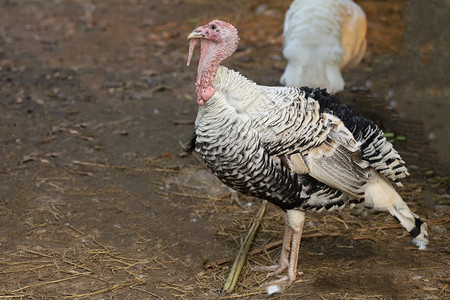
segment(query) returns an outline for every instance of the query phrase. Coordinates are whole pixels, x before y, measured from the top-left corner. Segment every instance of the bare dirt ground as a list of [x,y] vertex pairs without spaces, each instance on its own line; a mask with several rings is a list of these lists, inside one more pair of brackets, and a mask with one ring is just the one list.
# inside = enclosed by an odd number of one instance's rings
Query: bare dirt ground
[[[186,67],[187,44],[186,37],[194,28],[216,18],[230,21],[239,28],[241,39],[240,50],[225,63],[261,84],[276,85],[285,65],[282,55],[282,22],[290,1],[261,0],[243,1],[163,0],[94,1],[84,0],[11,1],[1,0],[0,5],[0,299],[264,299],[265,274],[251,270],[255,265],[272,263],[278,258],[283,225],[278,208],[270,206],[253,246],[251,255],[234,294],[222,295],[220,291],[251,220],[260,204],[259,200],[239,195],[242,208],[193,155],[183,156],[180,144],[190,140],[196,111],[194,88],[196,66]],[[448,13],[448,1],[427,1],[426,8],[418,1],[358,1],[368,15],[368,53],[360,66],[345,73],[347,87],[341,94],[342,99],[375,120],[385,131],[394,133],[392,140],[412,172],[400,193],[415,212],[428,221],[431,242],[426,252],[416,251],[407,234],[388,214],[345,210],[334,214],[309,214],[300,252],[299,268],[305,275],[275,299],[444,299],[449,297],[449,277],[448,104],[448,35],[442,15]]]

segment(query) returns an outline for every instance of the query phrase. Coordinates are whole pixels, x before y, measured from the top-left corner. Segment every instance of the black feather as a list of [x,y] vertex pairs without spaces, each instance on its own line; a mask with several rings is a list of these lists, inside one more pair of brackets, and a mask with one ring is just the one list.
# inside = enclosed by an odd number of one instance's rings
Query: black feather
[[[339,99],[327,93],[326,89],[303,87],[299,88],[306,94],[307,98],[310,97],[319,102],[320,107],[319,110],[320,113],[328,113],[338,117],[351,132],[357,141],[365,141],[361,146],[361,150],[363,151],[372,143],[374,139],[381,135],[381,131],[374,122],[362,116],[352,108],[344,104],[340,103]],[[361,133],[366,132],[369,127],[373,133],[368,137]]]
[[195,151],[196,143],[197,134],[194,133],[194,134],[189,143],[185,146],[184,151],[188,153],[193,153],[191,152]]

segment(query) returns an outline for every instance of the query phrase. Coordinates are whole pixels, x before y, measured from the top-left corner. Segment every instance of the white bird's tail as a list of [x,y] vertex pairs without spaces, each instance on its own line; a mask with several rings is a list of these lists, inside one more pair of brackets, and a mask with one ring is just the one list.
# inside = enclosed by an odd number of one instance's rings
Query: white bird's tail
[[420,219],[418,215],[414,214],[389,182],[378,174],[376,174],[372,180],[367,185],[365,192],[365,201],[366,205],[380,211],[389,211],[414,238],[413,241],[416,246],[421,250],[425,250],[428,243],[427,225]]
[[[284,86],[297,87],[304,86],[326,88],[328,93],[333,94],[344,89],[345,83],[340,71],[339,65],[343,59],[337,58],[332,62],[333,57],[330,54],[331,50],[330,47],[325,46],[307,49],[309,48],[303,45],[304,56],[290,59],[288,53],[287,55],[289,49],[286,46],[284,53],[285,57],[289,60],[284,72],[279,82]],[[295,51],[299,51],[297,47]]]

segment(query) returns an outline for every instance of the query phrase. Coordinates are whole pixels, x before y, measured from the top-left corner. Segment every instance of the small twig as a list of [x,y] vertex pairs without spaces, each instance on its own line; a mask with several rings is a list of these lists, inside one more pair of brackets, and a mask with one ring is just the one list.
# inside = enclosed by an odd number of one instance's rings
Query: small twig
[[174,173],[180,173],[180,170],[176,169],[164,168],[153,168],[152,170],[156,172]]
[[313,234],[303,235],[302,238],[306,238],[319,237],[331,237],[342,236],[346,234],[338,233],[315,233]]
[[220,297],[219,299],[234,299],[247,297],[257,295],[259,295],[263,292],[259,291],[255,291],[257,292],[252,292],[244,294],[233,295],[225,296]]
[[17,272],[21,272],[32,271],[44,268],[51,266],[53,266],[53,264],[47,264],[43,265],[29,268],[14,268],[1,271],[0,270],[0,274],[4,274]]
[[177,291],[183,294],[184,295],[188,293],[189,292],[178,287],[178,285],[174,285],[166,282],[164,282],[168,285],[164,287],[156,287],[159,289],[169,289]]
[[23,249],[22,251],[30,253],[36,255],[49,258],[53,258],[52,256],[45,254],[37,252],[31,250]]
[[344,224],[345,228],[348,229],[349,229],[349,228],[345,221],[341,219],[334,216],[328,216]]
[[105,245],[104,245],[96,240],[93,236],[92,238],[93,242],[104,249],[105,249],[107,254],[111,253],[110,252],[110,249]]
[[13,293],[34,287],[37,287],[49,284],[57,283],[69,280],[75,279],[82,276],[91,274],[89,272],[87,273],[80,273],[74,276],[69,277],[56,280],[43,282],[35,284],[28,285],[12,291],[9,293]]
[[253,221],[243,242],[231,270],[226,282],[222,290],[227,293],[231,293],[234,289],[240,274],[240,273],[248,255],[248,252],[251,245],[265,213],[269,201],[264,200],[256,216]]
[[82,235],[85,235],[83,232],[74,227],[69,224],[66,224],[66,226],[73,230]]
[[402,228],[402,225],[400,224],[390,224],[392,225],[387,225],[375,227],[364,228],[356,229],[357,231],[362,232],[370,231],[374,230],[378,230],[393,229]]
[[88,268],[74,263],[70,261],[62,259],[64,260],[61,260],[65,263],[76,267],[79,268],[83,269],[91,273],[93,273],[91,272],[93,271]]
[[63,169],[69,173],[73,175],[89,176],[93,176],[93,174],[94,173],[90,172],[74,171],[64,167]]
[[79,165],[92,167],[107,168],[111,168],[126,169],[126,167],[124,166],[114,166],[103,164],[93,163],[87,162],[83,162],[76,160],[75,159],[72,163],[75,165]]
[[364,235],[366,236],[354,236],[352,237],[354,241],[355,240],[365,240],[363,239],[377,240],[372,236]]
[[[15,266],[16,265],[32,264],[43,263],[53,263],[54,261],[53,257],[52,256],[52,260],[36,261],[24,261],[8,262],[4,262],[4,264],[8,265],[12,266],[11,265]],[[2,263],[3,265],[3,262]]]
[[193,194],[176,192],[168,192],[170,191],[165,192],[155,191],[157,194],[166,195],[164,196],[168,195],[184,197],[193,197],[202,199],[213,200],[220,200],[220,198],[214,197],[209,195],[205,195],[207,196]]
[[444,286],[440,291],[437,296],[439,298],[443,292],[447,289],[448,285],[449,284],[445,284]]
[[431,220],[427,223],[432,224],[434,224],[432,225],[443,223],[450,222],[450,218],[447,217],[439,219]]

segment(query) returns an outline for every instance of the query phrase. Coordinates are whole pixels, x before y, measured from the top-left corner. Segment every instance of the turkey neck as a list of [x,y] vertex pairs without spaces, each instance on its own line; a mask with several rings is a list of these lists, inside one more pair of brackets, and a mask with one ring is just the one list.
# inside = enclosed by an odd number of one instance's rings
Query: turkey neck
[[[197,73],[196,87],[197,101],[198,105],[202,105],[214,95],[214,88],[212,85],[215,75],[216,77],[217,68],[224,58],[223,57],[221,49],[220,44],[209,40],[201,39],[201,53]],[[194,47],[198,40],[191,40],[191,47]]]
[[[220,65],[216,71],[216,75],[212,83],[214,90],[214,97],[199,107],[196,123],[196,127],[203,126],[207,123],[208,128],[217,124],[222,123],[222,119],[237,119],[248,120],[252,115],[262,113],[270,104],[265,102],[267,98],[261,92],[256,83],[247,79],[237,72]],[[200,124],[203,117],[206,123]],[[227,127],[223,127],[222,130],[227,130]]]

